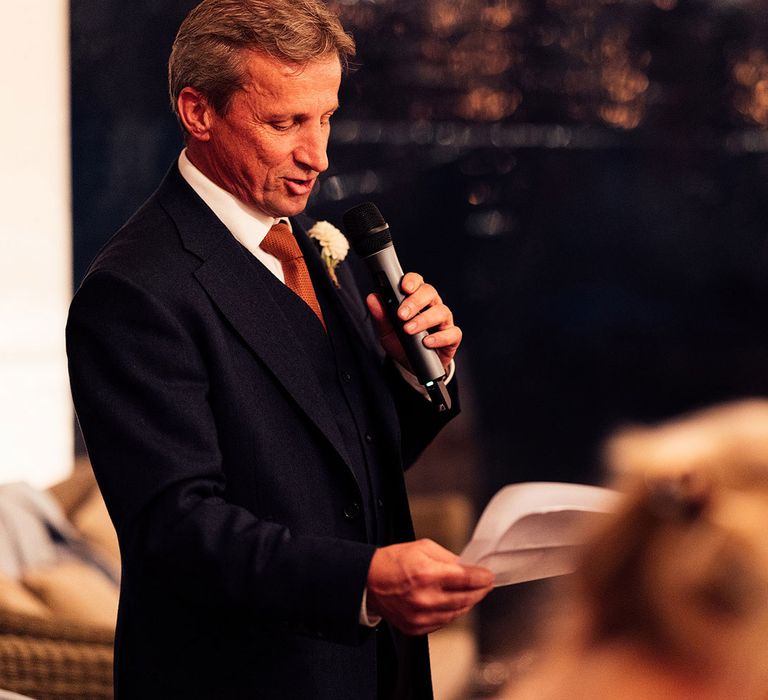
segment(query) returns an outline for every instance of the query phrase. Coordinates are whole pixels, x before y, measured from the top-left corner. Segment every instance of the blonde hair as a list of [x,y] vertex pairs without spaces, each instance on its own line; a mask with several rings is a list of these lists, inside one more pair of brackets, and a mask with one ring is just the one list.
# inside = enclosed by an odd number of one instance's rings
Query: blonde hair
[[226,115],[233,94],[244,86],[247,78],[242,59],[243,52],[250,50],[260,51],[280,61],[301,66],[313,60],[334,54],[338,56],[343,69],[347,69],[349,58],[355,55],[355,41],[344,30],[337,16],[320,0],[204,0],[190,12],[179,28],[170,56],[168,69],[169,93],[172,109],[178,118],[177,99],[183,87],[192,87],[204,95],[219,115]]
[[582,550],[576,572],[561,582],[560,614],[550,614],[540,655],[528,676],[515,679],[506,696],[513,700],[590,700],[594,698],[694,698],[708,700],[765,700],[768,696],[768,647],[764,644],[768,623],[768,429],[768,400],[752,399],[717,406],[656,425],[628,427],[613,435],[604,448],[614,486],[626,493],[622,508],[604,521]]
[[759,673],[768,688],[768,658],[763,639],[768,628],[768,461],[768,400],[754,399],[716,406],[656,426],[627,428],[608,441],[605,452],[617,486],[627,493],[627,504],[608,527],[590,543],[583,555],[583,565],[575,576],[578,590],[590,613],[590,629],[593,642],[622,638],[641,640],[664,657],[720,669],[740,669],[745,675]]

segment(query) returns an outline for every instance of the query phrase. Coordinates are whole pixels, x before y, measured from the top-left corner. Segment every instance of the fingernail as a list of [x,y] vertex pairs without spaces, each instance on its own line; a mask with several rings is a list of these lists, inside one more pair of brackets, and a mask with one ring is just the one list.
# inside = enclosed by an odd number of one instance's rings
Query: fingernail
[[409,317],[410,317],[411,311],[411,307],[407,305],[402,307],[399,311],[399,314],[401,318],[405,319]]
[[405,325],[405,330],[411,332],[409,331],[414,331],[418,325],[414,322],[410,322]]
[[428,336],[424,341],[426,345],[430,346],[434,346],[436,342],[435,338]]

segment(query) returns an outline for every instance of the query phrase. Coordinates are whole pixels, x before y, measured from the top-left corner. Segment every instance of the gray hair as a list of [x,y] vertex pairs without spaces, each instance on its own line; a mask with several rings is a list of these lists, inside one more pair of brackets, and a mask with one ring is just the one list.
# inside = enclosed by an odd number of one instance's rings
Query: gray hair
[[347,69],[349,58],[355,55],[354,39],[345,32],[337,16],[320,0],[203,0],[182,22],[174,42],[168,66],[169,92],[173,112],[178,116],[177,99],[183,87],[192,87],[204,95],[218,114],[226,115],[233,94],[244,86],[247,76],[242,59],[245,50],[260,51],[281,61],[299,66],[334,53],[338,56],[343,69]]

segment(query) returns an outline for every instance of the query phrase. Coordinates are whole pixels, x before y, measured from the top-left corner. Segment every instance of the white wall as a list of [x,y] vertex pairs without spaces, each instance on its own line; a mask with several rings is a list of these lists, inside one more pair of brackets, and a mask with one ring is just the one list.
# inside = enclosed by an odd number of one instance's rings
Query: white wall
[[67,379],[64,340],[66,312],[71,292],[71,208],[70,201],[68,0],[26,0],[14,2],[0,1],[0,86],[3,104],[0,113],[0,482],[22,479],[43,487],[70,473],[73,459],[73,420]]

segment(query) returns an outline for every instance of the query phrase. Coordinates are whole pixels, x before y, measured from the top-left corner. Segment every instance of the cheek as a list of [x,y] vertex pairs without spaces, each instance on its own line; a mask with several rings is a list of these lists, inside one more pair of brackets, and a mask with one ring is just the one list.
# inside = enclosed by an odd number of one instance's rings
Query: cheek
[[282,152],[276,152],[274,150],[264,153],[257,157],[253,162],[252,170],[256,177],[264,182],[267,187],[273,188],[279,185],[282,178],[294,174],[292,151]]
[[271,165],[260,160],[255,160],[250,164],[249,173],[253,183],[257,187],[269,190],[275,189],[279,183],[280,175],[279,169]]

